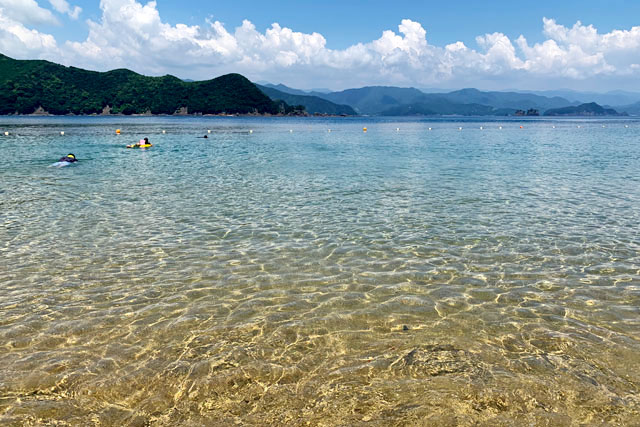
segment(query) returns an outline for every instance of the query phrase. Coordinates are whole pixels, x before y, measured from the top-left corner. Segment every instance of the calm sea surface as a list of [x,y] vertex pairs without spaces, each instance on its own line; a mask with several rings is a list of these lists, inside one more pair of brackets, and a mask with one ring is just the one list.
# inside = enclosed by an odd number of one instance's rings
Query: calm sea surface
[[[0,120],[0,425],[46,424],[69,425],[377,425],[640,425],[640,120],[527,120],[521,121],[237,118],[11,118]],[[81,161],[61,169],[49,166],[70,151]],[[128,150],[123,147],[146,136],[155,144],[150,150]]]

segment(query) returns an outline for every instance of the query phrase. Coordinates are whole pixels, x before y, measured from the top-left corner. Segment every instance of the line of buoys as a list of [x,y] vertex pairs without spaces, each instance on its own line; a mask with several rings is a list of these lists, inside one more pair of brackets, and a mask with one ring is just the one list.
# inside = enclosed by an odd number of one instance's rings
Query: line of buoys
[[[115,130],[116,135],[120,135],[122,131],[119,128]],[[9,136],[10,132],[4,130],[4,136]],[[362,131],[366,133],[368,130],[368,128],[363,126]],[[60,136],[65,136],[65,131],[59,131]],[[249,135],[254,133],[253,129],[249,129]],[[484,126],[479,126],[479,130],[485,130]],[[580,125],[575,125],[579,130],[583,127]],[[207,131],[208,135],[212,133],[212,130],[208,129]],[[498,130],[503,130],[503,126],[498,126]],[[463,131],[463,127],[458,127],[458,131]],[[161,133],[166,135],[166,130],[162,130]],[[396,132],[400,131],[400,127],[396,127]],[[431,131],[434,129],[430,126],[427,130]],[[328,128],[326,132],[332,132],[332,129]],[[293,129],[289,129],[289,133],[293,133],[294,131]],[[524,129],[524,125],[520,125],[519,128]],[[556,129],[556,125],[552,125],[552,129]],[[606,128],[606,125],[602,125],[601,128]],[[629,125],[624,125],[625,128],[629,128]]]

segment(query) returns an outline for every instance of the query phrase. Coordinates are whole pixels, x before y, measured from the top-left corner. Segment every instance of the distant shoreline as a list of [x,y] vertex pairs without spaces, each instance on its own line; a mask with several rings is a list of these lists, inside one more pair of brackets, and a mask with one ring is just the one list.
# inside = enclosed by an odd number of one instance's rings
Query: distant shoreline
[[383,118],[398,118],[409,119],[432,118],[436,119],[440,118],[451,119],[480,118],[506,119],[525,120],[545,120],[563,118],[600,119],[640,118],[640,116],[626,114],[612,115],[551,115],[529,116],[505,115],[402,115],[396,116],[374,115],[340,115],[318,114],[226,114],[72,114],[31,113],[33,114],[0,114],[0,117],[23,117],[27,118],[48,117],[73,117],[92,118],[103,117],[107,118],[128,117],[188,117],[192,118],[199,117],[214,117],[231,118],[235,117],[244,118],[252,117],[271,118]]
[[75,114],[71,113],[67,114],[37,113],[32,113],[30,114],[0,114],[0,117],[226,117],[230,118],[235,117],[298,117],[305,118],[330,117],[335,118],[362,117],[364,116],[355,116],[315,114],[231,114]]

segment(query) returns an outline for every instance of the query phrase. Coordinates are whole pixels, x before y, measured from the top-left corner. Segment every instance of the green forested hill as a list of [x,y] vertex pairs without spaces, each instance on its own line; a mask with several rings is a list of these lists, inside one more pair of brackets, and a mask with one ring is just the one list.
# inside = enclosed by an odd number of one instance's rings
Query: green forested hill
[[30,114],[40,107],[52,114],[100,114],[107,105],[112,113],[131,114],[172,114],[185,107],[189,113],[215,114],[220,113],[265,113],[274,114],[291,112],[291,108],[285,102],[274,102],[243,76],[236,74],[229,74],[212,80],[195,82],[185,82],[173,76],[147,77],[125,69],[120,69],[102,73],[64,66],[41,60],[15,60],[0,54],[0,114]]

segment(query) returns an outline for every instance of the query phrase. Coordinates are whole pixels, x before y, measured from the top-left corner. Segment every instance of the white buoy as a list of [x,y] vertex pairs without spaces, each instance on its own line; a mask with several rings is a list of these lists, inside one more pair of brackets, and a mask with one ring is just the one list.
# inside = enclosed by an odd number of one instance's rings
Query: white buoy
[[396,131],[399,132],[400,130],[400,128],[396,128]]
[[293,130],[291,129],[288,131],[291,133],[293,133]]
[[483,126],[480,126],[480,130],[483,130]]
[[212,131],[210,130],[208,130],[209,135]]
[[331,129],[328,129],[329,134],[331,131]]
[[60,135],[63,136],[65,135],[65,132],[64,131],[60,131]]
[[557,127],[555,125],[551,127],[554,129]]
[[579,126],[578,124],[577,128],[581,128],[580,124]]
[[459,127],[458,130],[461,131],[462,129],[462,127]]
[[429,127],[428,130],[431,131],[432,129],[433,128]]
[[253,132],[253,130],[250,130],[249,133],[252,134]]
[[625,124],[625,128],[628,128],[630,126],[626,125]]
[[166,131],[164,130],[162,130],[162,134],[166,134]]
[[499,126],[499,129],[502,130],[502,126]]
[[605,128],[607,126],[603,125],[602,124],[602,128]]
[[5,136],[9,136],[9,132],[7,131],[5,131],[4,134]]

